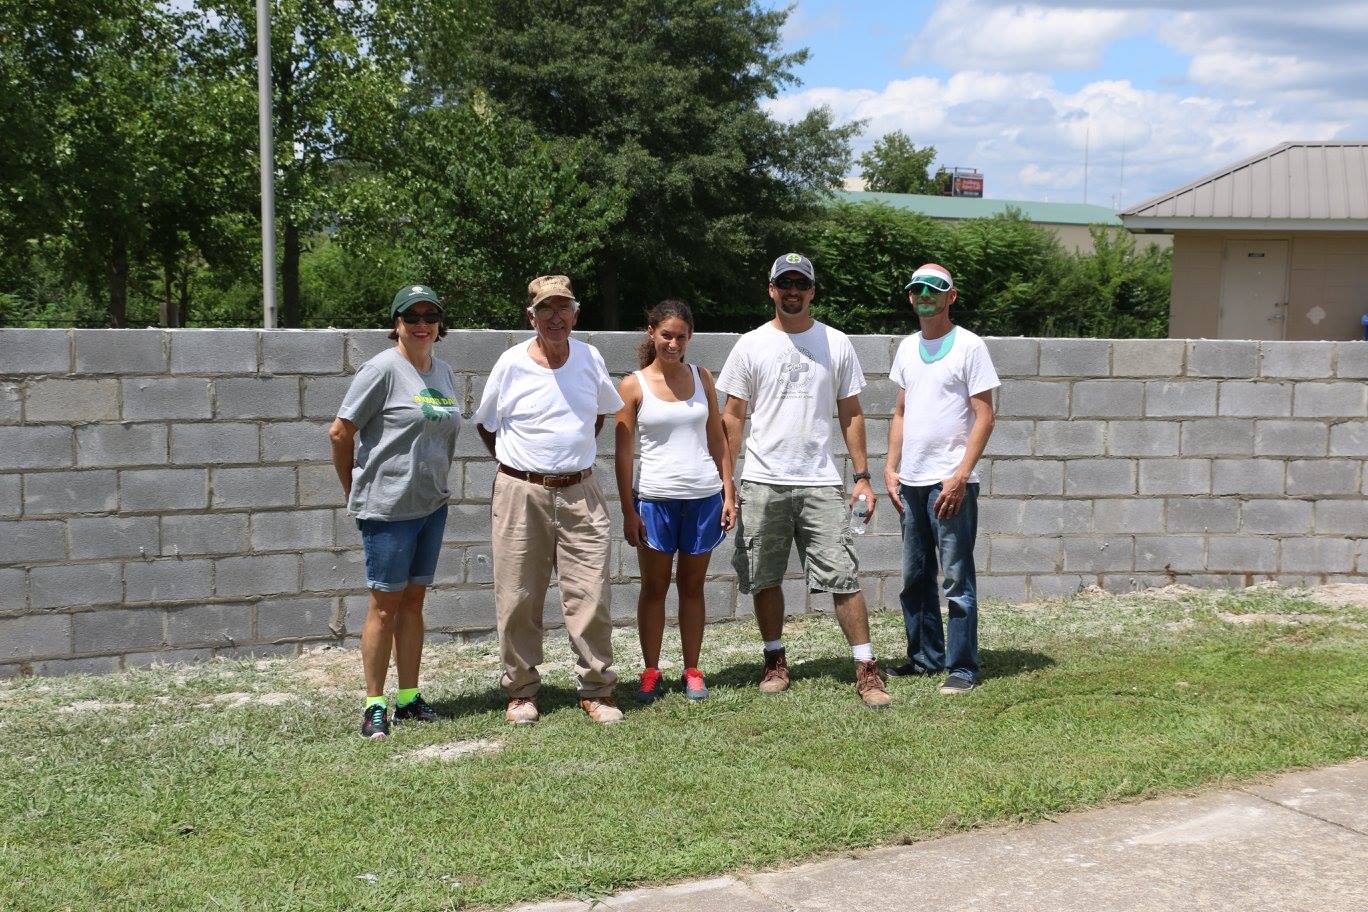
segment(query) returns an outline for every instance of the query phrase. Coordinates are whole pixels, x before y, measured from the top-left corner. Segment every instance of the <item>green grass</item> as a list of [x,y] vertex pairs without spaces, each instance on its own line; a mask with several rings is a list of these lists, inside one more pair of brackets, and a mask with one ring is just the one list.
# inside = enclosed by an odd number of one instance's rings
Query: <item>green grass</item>
[[[1236,593],[1094,598],[1019,608],[987,606],[981,636],[987,686],[961,698],[940,697],[927,679],[893,681],[894,706],[879,714],[858,705],[848,653],[832,619],[792,622],[787,637],[795,684],[786,695],[761,696],[756,631],[746,622],[712,627],[704,646],[711,700],[691,705],[678,693],[609,730],[592,726],[575,705],[562,633],[552,632],[541,724],[515,729],[503,724],[492,645],[430,646],[425,694],[454,719],[436,726],[403,728],[385,744],[360,740],[356,654],[333,649],[299,659],[151,669],[112,676],[0,682],[0,773],[10,789],[0,823],[0,910],[431,910],[501,905],[547,897],[600,895],[634,885],[770,866],[834,850],[925,838],[989,823],[1038,819],[1070,808],[1185,790],[1271,771],[1339,762],[1368,753],[1368,607],[1329,608],[1271,590]],[[401,755],[421,747],[477,737],[500,742],[502,752],[445,762],[406,762]],[[885,658],[900,652],[901,621],[886,614],[875,618],[875,646]],[[635,670],[634,631],[618,632],[621,666]]]

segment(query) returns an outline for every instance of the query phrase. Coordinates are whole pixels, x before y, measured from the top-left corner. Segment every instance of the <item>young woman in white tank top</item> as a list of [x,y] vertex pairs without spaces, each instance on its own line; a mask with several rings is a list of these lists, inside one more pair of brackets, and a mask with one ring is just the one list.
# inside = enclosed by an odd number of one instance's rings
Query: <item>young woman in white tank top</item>
[[[616,473],[624,518],[624,533],[628,543],[637,549],[641,580],[638,608],[639,633],[645,666],[636,696],[639,703],[650,703],[664,695],[665,683],[658,667],[665,622],[665,605],[676,553],[680,556],[675,577],[679,595],[679,622],[684,662],[683,687],[690,700],[706,698],[707,690],[698,667],[705,617],[703,585],[712,551],[735,523],[735,494],[712,376],[707,370],[683,363],[684,353],[693,331],[693,318],[687,303],[666,299],[648,313],[648,337],[639,350],[642,369],[624,378],[619,389],[625,405],[616,417]],[[641,450],[640,473],[633,485],[638,436]]]

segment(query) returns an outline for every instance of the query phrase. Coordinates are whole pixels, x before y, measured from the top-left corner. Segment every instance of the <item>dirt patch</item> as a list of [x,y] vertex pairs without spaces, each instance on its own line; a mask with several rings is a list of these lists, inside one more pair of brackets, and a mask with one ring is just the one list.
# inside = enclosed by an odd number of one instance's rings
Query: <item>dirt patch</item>
[[136,704],[128,702],[107,702],[95,700],[86,700],[77,702],[57,708],[56,712],[60,714],[69,714],[118,711],[127,710],[136,708]]
[[1304,598],[1329,607],[1342,608],[1346,607],[1359,608],[1368,608],[1368,584],[1345,583],[1323,585],[1302,590],[1290,590],[1288,594]]
[[1256,612],[1239,614],[1224,612],[1218,612],[1217,617],[1227,624],[1247,626],[1261,624],[1273,624],[1294,625],[1316,623],[1328,623],[1336,620],[1334,616],[1302,613],[1291,613],[1283,614]]
[[461,760],[472,756],[493,754],[502,751],[504,745],[500,742],[482,739],[450,742],[431,746],[395,756],[395,761],[408,762],[451,762]]
[[233,708],[249,705],[280,706],[295,702],[300,699],[296,694],[277,692],[260,694],[256,693],[232,692],[217,695],[213,698],[216,703]]

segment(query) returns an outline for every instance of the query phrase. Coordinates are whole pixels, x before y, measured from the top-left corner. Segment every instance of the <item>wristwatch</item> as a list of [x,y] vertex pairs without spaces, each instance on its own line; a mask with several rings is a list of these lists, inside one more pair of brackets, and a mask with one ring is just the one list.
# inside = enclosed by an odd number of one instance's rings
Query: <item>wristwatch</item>
[[871,474],[867,471],[860,471],[862,472],[857,472],[852,475],[852,483],[857,483],[861,481],[869,481],[871,478]]

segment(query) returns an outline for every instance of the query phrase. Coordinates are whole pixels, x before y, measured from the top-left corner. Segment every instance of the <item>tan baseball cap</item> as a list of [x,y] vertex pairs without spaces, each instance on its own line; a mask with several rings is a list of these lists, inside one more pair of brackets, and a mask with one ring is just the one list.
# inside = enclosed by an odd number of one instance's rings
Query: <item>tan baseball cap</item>
[[534,307],[546,300],[553,297],[564,297],[578,305],[568,277],[561,275],[550,275],[536,277],[528,284],[529,307]]

